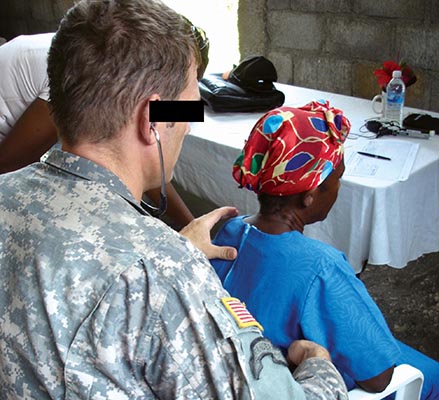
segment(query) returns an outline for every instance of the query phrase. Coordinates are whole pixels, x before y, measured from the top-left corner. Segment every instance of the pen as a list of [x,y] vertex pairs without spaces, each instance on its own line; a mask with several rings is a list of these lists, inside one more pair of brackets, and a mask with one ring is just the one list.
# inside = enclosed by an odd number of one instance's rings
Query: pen
[[364,152],[358,151],[357,153],[361,155],[375,158],[385,160],[391,160],[391,158],[375,154]]

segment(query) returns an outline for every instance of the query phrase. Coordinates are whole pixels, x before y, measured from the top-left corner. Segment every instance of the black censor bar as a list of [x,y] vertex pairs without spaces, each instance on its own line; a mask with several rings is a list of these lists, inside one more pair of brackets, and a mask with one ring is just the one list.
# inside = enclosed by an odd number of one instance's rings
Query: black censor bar
[[204,122],[204,104],[202,100],[196,101],[177,100],[175,101],[161,101],[150,101],[149,104],[150,122]]

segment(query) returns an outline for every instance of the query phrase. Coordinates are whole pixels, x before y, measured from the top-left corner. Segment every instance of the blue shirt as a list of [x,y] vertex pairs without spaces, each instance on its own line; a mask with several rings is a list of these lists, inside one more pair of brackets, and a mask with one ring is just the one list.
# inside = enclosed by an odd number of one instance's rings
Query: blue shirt
[[293,340],[305,338],[317,342],[328,349],[336,366],[342,373],[349,389],[354,386],[354,381],[362,381],[374,377],[395,364],[399,355],[399,346],[390,331],[379,309],[341,252],[322,242],[308,238],[296,231],[275,235],[266,234],[244,222],[242,217],[237,217],[225,224],[214,240],[215,244],[233,246],[238,249],[238,257],[234,262],[219,260],[211,261],[226,289],[246,304],[249,310],[263,326],[265,336],[285,351]]

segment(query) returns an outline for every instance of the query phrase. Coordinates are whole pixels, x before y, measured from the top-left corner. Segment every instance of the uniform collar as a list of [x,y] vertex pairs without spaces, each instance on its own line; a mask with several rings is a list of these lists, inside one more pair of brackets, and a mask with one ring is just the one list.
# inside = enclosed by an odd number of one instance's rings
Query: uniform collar
[[120,195],[140,212],[145,215],[149,214],[143,209],[123,182],[114,173],[90,160],[71,153],[66,152],[54,147],[47,152],[41,159],[41,162],[73,176],[75,176],[85,180],[96,182],[104,185]]

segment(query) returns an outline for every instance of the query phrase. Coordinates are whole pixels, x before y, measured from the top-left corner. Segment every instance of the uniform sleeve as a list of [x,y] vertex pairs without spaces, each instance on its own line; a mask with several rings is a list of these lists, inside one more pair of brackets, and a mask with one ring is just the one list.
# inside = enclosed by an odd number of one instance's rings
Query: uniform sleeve
[[316,276],[309,289],[301,321],[301,327],[305,338],[312,340],[327,348],[331,355],[333,362],[342,374],[346,374],[356,381],[360,381],[372,378],[394,365],[399,354],[399,348],[385,321],[383,316],[378,307],[369,294],[363,283],[357,278],[345,258],[340,256],[339,259],[329,261],[324,265],[317,266],[321,272]]
[[342,377],[331,362],[318,358],[312,358],[302,362],[292,375],[280,351],[272,345],[267,338],[252,338],[250,345],[244,341],[244,349],[249,349],[246,353],[247,366],[249,370],[250,384],[255,394],[255,398],[260,400],[273,399],[289,399],[300,400],[304,399],[323,400],[348,400],[347,390]]
[[[162,366],[153,363],[147,367],[148,380],[155,393],[161,398],[174,398],[182,395],[193,398],[239,399],[274,400],[304,400],[308,398],[327,399],[345,399],[346,391],[342,378],[330,363],[323,361],[323,366],[318,363],[306,363],[301,368],[300,383],[294,379],[280,350],[274,347],[270,341],[262,336],[260,330],[253,326],[240,327],[219,300],[203,304],[206,312],[201,310],[179,309],[181,303],[176,295],[172,301],[172,308],[163,307],[161,326],[154,336],[152,346],[155,350],[150,359],[162,360]],[[333,391],[334,386],[339,390]]]
[[302,387],[307,399],[340,399],[338,400],[348,399],[347,389],[343,379],[333,364],[326,360],[319,358],[311,358],[301,363],[295,370],[293,375],[296,380]]
[[161,320],[152,338],[151,347],[152,351],[149,355],[149,359],[160,360],[159,364],[155,363],[147,365],[145,379],[159,398],[176,398],[217,399],[222,400],[238,398],[245,400],[281,400],[285,399],[305,400],[303,389],[293,378],[282,354],[266,339],[262,338],[259,330],[254,327],[238,328],[218,299],[204,304],[205,310],[179,309],[182,303],[174,296],[172,308],[165,306],[162,311]]

